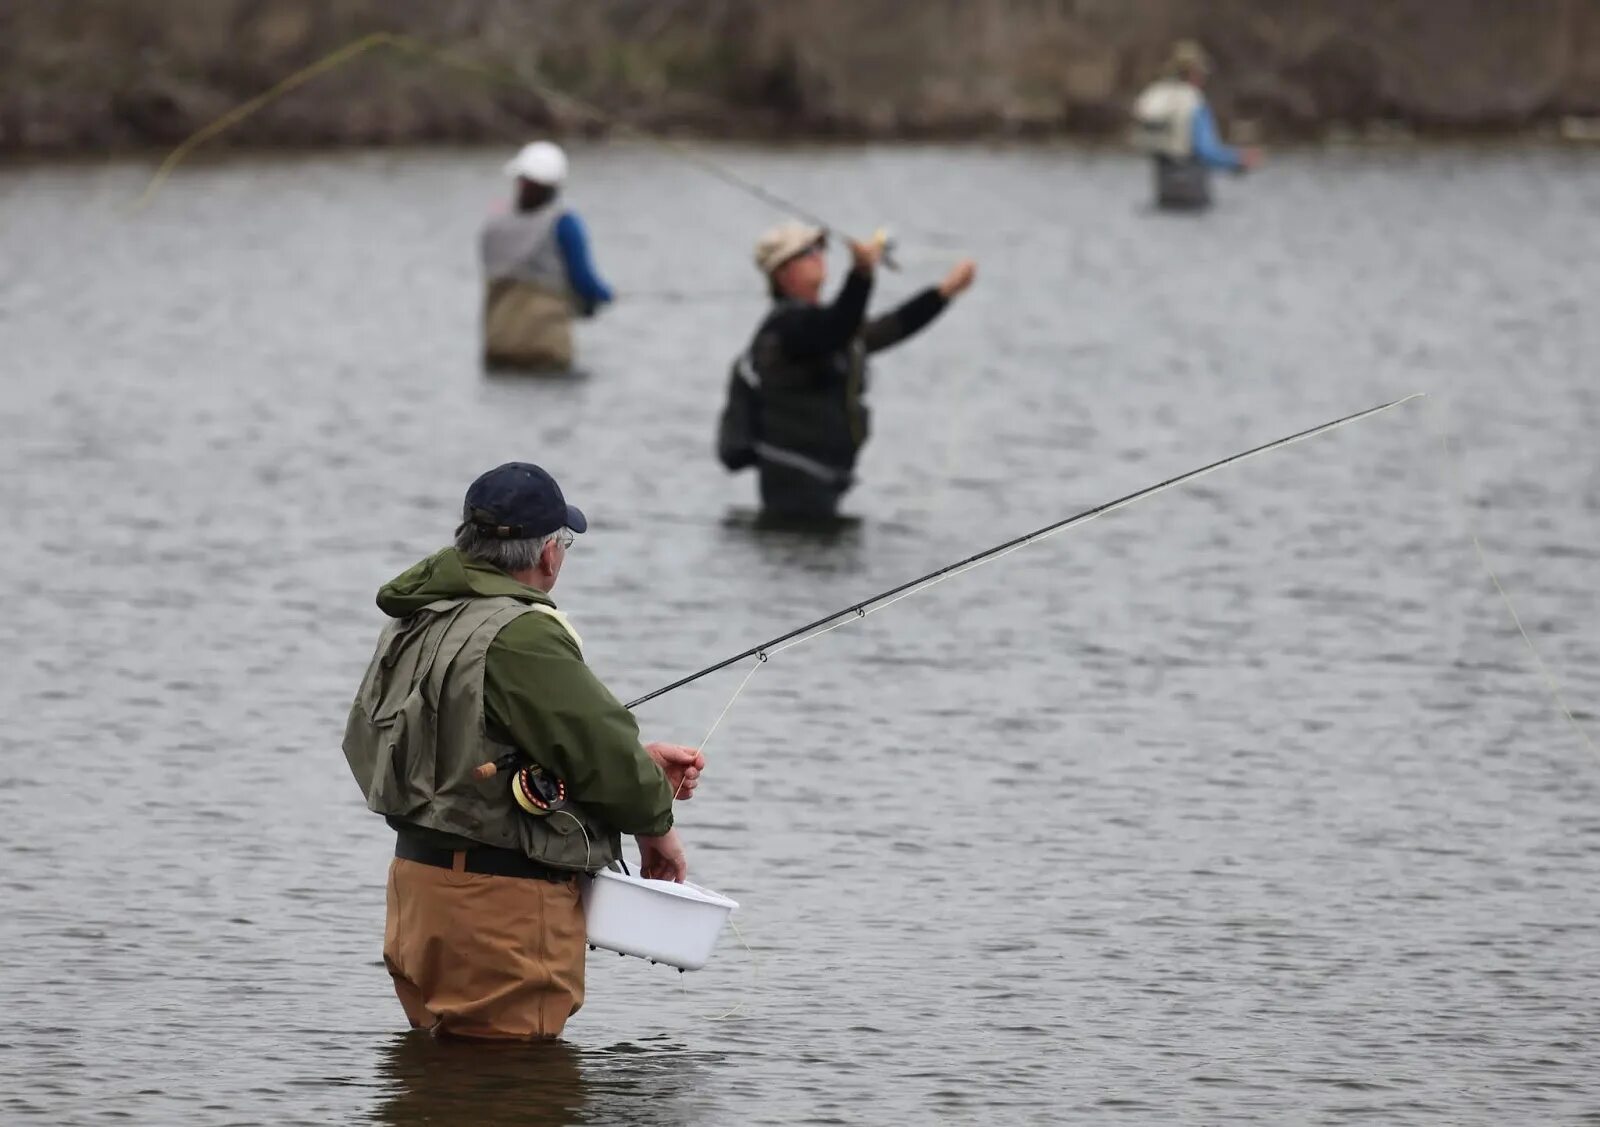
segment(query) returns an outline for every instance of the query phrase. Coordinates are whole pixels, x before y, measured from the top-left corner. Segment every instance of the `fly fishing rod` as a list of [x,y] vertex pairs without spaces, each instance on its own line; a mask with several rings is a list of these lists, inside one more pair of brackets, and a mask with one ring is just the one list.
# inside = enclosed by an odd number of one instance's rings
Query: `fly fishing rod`
[[[918,590],[971,569],[1044,538],[1241,461],[1323,434],[1423,397],[1423,393],[1414,393],[1242,451],[1054,522],[897,585],[747,649],[654,690],[626,704],[629,710],[753,656],[763,663],[778,649],[793,646],[834,628],[853,618],[860,618]],[[517,765],[523,758],[520,752],[512,752],[474,769],[477,778],[486,778]]]

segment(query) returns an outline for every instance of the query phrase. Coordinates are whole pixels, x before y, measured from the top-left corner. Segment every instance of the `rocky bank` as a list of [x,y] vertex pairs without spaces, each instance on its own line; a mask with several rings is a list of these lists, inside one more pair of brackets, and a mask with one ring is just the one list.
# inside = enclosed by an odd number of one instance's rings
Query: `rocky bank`
[[375,30],[403,34],[447,50],[470,67],[381,47],[319,75],[232,127],[218,142],[237,145],[375,144],[522,139],[532,131],[604,132],[606,120],[547,94],[555,87],[643,127],[732,136],[967,137],[1115,133],[1134,92],[1154,74],[1173,38],[1197,37],[1218,60],[1212,99],[1226,122],[1270,138],[1314,136],[1344,130],[1513,131],[1600,115],[1600,0],[453,0],[15,0],[0,6],[0,153],[65,153],[170,145],[317,59]]

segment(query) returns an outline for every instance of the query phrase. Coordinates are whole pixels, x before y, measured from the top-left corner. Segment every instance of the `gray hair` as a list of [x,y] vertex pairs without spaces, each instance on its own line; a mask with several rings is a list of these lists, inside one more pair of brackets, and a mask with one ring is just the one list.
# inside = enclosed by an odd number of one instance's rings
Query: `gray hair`
[[568,531],[563,527],[542,536],[522,539],[502,539],[489,534],[472,521],[470,508],[465,508],[463,523],[456,529],[455,548],[465,557],[488,565],[509,574],[527,570],[536,567],[546,545],[564,537]]

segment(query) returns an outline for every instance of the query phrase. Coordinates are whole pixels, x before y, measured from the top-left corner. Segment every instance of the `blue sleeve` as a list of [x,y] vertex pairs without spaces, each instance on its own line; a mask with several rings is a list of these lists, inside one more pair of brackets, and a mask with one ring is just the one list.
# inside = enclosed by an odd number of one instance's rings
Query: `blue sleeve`
[[1242,167],[1242,159],[1236,149],[1223,143],[1218,134],[1215,120],[1208,104],[1202,103],[1193,116],[1191,135],[1194,157],[1209,167],[1237,170]]
[[581,220],[571,211],[560,216],[555,228],[555,234],[565,265],[569,284],[584,306],[589,309],[615,300],[613,292],[599,277],[591,260],[586,232]]

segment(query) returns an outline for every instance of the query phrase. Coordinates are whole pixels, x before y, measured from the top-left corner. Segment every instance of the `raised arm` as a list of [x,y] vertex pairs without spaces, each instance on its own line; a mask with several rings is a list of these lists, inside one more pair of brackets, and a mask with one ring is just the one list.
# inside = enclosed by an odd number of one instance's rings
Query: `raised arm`
[[916,334],[933,321],[949,304],[936,287],[929,286],[890,312],[869,321],[860,335],[869,353],[891,347]]
[[860,332],[873,282],[871,270],[851,269],[835,300],[827,306],[790,306],[772,325],[784,352],[792,357],[809,357],[831,353],[846,348]]
[[861,334],[868,351],[875,352],[895,345],[919,332],[939,316],[953,299],[970,285],[975,277],[975,264],[970,260],[964,260],[956,265],[939,285],[923,290],[889,313],[868,323]]

